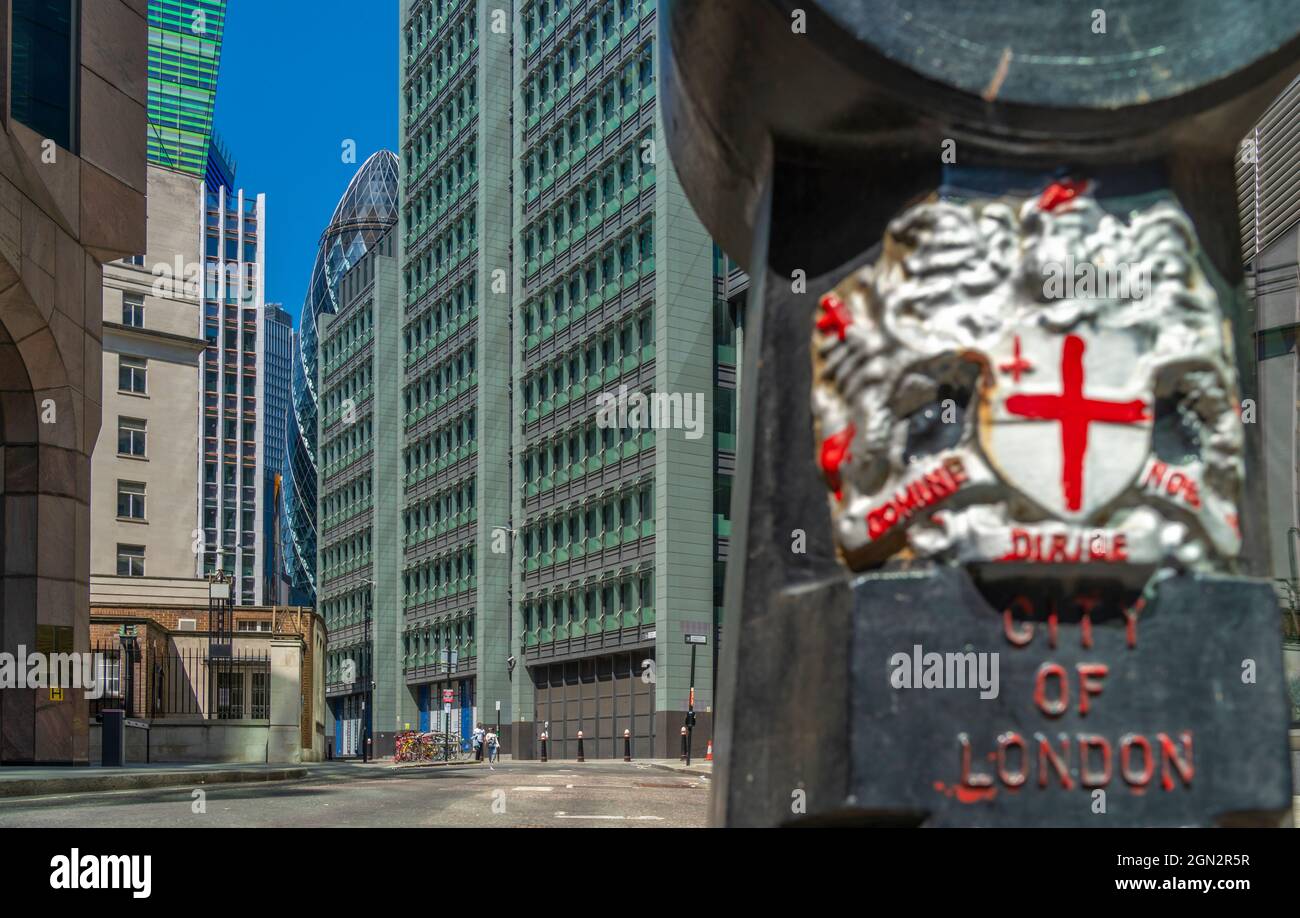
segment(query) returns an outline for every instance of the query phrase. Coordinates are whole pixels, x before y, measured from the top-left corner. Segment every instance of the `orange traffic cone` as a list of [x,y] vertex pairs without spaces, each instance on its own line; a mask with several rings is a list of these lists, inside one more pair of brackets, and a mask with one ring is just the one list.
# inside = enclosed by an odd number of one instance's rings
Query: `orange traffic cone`
[[705,760],[708,761],[712,761],[712,740],[710,739],[707,745]]

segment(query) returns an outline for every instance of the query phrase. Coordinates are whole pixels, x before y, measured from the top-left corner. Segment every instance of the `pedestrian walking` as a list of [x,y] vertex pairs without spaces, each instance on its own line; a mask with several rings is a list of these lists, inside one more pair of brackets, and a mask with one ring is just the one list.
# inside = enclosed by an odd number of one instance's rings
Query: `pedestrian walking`
[[498,736],[495,732],[490,730],[486,733],[485,738],[488,752],[489,768],[494,771],[494,764],[497,760],[499,755],[500,741]]
[[479,723],[474,730],[472,736],[472,742],[475,761],[482,761],[484,740],[486,733],[483,723]]

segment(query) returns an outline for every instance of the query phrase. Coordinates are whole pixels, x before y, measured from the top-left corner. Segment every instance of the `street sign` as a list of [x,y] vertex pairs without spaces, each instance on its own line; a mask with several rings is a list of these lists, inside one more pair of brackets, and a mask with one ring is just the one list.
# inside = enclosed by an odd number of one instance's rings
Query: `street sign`
[[444,715],[450,715],[451,711],[451,707],[452,707],[450,702],[446,702],[443,707],[443,711]]
[[444,689],[442,692],[442,699],[444,703],[449,705],[454,700],[454,691],[451,689]]
[[49,696],[51,701],[64,701],[64,689],[61,687],[51,687],[49,691]]
[[707,635],[701,634],[687,634],[685,637],[685,644],[696,644],[700,645],[707,644]]
[[501,707],[501,702],[502,701],[498,700],[495,703],[495,710],[500,713]]

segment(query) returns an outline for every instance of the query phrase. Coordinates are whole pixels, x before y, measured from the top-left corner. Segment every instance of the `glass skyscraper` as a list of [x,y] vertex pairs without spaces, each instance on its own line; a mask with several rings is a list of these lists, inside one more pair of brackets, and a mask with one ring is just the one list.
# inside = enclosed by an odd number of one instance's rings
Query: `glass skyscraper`
[[293,321],[289,313],[278,303],[266,304],[264,316],[264,332],[265,346],[262,353],[263,405],[263,492],[263,602],[278,603],[282,599],[279,588],[283,568],[279,553],[279,533],[283,531],[279,493],[279,487],[287,451],[290,415],[292,407],[291,386],[293,355]]
[[317,426],[318,396],[316,389],[319,340],[316,320],[321,315],[338,313],[338,285],[343,276],[397,220],[397,198],[398,160],[392,151],[378,151],[359,168],[341,198],[321,238],[302,311],[293,368],[292,390],[293,408],[282,485],[284,504],[283,553],[294,603],[315,604],[316,595]]
[[226,13],[226,0],[150,0],[148,7],[149,25],[148,50],[149,110],[147,147],[149,162],[203,178],[208,165],[217,83]]

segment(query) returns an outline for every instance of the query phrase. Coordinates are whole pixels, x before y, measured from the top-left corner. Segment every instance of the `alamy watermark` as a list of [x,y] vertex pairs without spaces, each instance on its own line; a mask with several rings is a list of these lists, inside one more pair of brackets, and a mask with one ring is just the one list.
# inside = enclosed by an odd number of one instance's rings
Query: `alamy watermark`
[[1064,261],[1049,261],[1042,264],[1043,296],[1045,300],[1094,299],[1119,300],[1139,300],[1146,296],[1151,287],[1150,267],[1144,263],[1119,262],[1113,265],[1097,264],[1090,260],[1078,261],[1068,254]]
[[71,652],[48,654],[40,652],[28,653],[25,645],[19,644],[16,653],[0,652],[0,689],[84,689],[86,699],[97,699],[103,696],[103,675],[106,666],[104,654]]
[[995,652],[926,652],[921,644],[915,644],[910,653],[898,652],[890,657],[890,684],[895,689],[979,689],[981,699],[987,700],[997,698],[999,693],[999,654]]
[[617,392],[609,391],[597,393],[597,426],[602,428],[661,429],[684,429],[686,439],[695,440],[703,437],[706,415],[705,396],[703,392],[688,393],[674,392],[629,392],[627,385],[620,385]]

